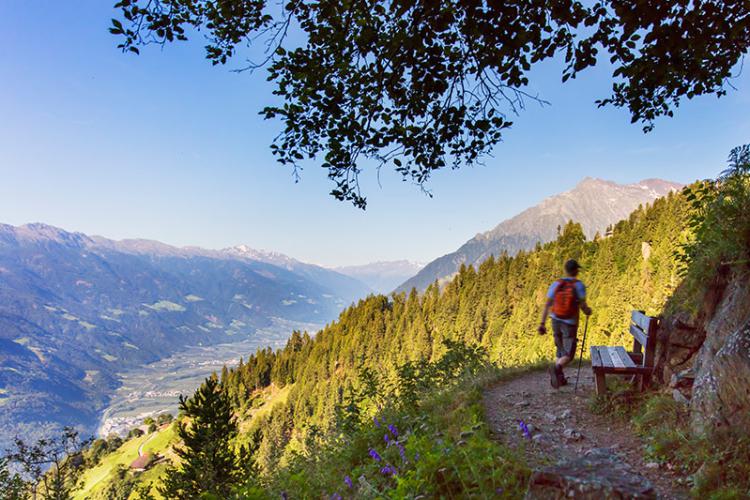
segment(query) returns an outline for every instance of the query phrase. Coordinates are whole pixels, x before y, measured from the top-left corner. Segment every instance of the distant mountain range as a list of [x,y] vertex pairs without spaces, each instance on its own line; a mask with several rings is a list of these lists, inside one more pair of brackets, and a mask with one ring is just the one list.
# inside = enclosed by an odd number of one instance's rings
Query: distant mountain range
[[366,284],[376,292],[386,294],[390,293],[400,284],[420,271],[424,264],[405,260],[397,260],[399,261],[378,262],[362,265],[339,267],[333,269],[340,273],[356,279]]
[[277,319],[321,325],[335,318],[343,307],[371,292],[369,287],[351,277],[278,254],[259,252],[243,246],[218,251],[195,248],[177,248],[151,240],[114,240],[66,231],[40,223],[21,226],[0,225],[0,450],[16,434],[30,435],[63,425],[82,425],[90,431],[107,397],[117,385],[117,373],[154,361],[190,346],[242,340]]
[[641,204],[646,204],[673,191],[682,188],[680,184],[659,179],[648,179],[637,183],[624,185],[596,178],[585,178],[572,190],[553,196],[509,219],[502,222],[493,229],[472,238],[457,250],[433,261],[396,289],[400,291],[408,291],[414,288],[421,291],[435,281],[443,282],[451,278],[460,268],[462,264],[477,265],[492,255],[499,255],[505,252],[512,254],[533,248],[538,242],[552,241],[557,235],[558,228],[571,220],[580,223],[588,238],[593,238],[597,232],[604,233],[607,227],[625,218]]

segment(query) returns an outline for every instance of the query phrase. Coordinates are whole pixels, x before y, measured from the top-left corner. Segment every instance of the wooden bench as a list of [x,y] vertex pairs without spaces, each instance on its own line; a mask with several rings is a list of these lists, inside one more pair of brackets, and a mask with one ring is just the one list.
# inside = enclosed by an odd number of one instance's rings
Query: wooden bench
[[631,322],[629,332],[634,338],[633,352],[628,352],[621,346],[590,346],[592,365],[596,383],[596,393],[600,395],[606,393],[606,374],[635,375],[635,380],[638,390],[642,390],[649,382],[653,371],[658,323],[657,318],[648,316],[642,311],[633,311],[631,315]]

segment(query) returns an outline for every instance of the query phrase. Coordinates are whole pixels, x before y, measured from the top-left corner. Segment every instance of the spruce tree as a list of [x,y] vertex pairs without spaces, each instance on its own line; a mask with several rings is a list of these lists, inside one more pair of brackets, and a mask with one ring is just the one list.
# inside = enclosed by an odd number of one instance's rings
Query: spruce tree
[[2,493],[2,498],[8,500],[21,500],[27,498],[26,491],[27,485],[17,473],[12,473],[8,467],[9,460],[6,458],[0,458],[0,493]]
[[237,454],[232,448],[231,442],[237,434],[237,426],[232,414],[230,401],[225,391],[221,389],[215,377],[209,377],[191,398],[180,397],[180,410],[184,417],[177,423],[177,432],[184,445],[174,450],[180,459],[180,466],[169,468],[160,493],[167,498],[183,499],[196,498],[203,494],[215,495],[220,498],[226,498],[233,487],[245,479],[247,468],[243,468],[240,459],[245,459],[244,453]]

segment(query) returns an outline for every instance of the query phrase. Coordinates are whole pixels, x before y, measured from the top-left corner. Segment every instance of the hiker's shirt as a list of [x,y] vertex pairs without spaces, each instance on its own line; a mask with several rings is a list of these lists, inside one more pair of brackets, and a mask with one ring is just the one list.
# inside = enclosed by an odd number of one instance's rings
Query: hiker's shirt
[[[576,280],[574,287],[577,299],[579,304],[586,299],[586,288],[583,282],[574,278],[565,277],[561,280],[568,281]],[[558,318],[553,311],[550,313],[550,317],[554,320],[562,322],[569,325],[577,325],[579,318],[579,308],[577,308],[575,315],[571,318]],[[548,299],[554,299],[557,289],[560,284],[560,280],[557,280],[549,287],[547,295]]]

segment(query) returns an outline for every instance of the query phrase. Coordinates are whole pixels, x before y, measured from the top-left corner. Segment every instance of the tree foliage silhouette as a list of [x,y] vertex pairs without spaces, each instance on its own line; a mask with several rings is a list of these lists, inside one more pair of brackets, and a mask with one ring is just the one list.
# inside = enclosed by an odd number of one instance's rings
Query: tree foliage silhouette
[[[8,493],[8,498],[13,498],[11,494],[17,494],[20,488],[25,489],[26,496],[33,499],[56,500],[64,500],[73,498],[73,493],[78,488],[77,482],[83,462],[82,451],[90,444],[91,440],[81,440],[77,430],[66,426],[60,436],[40,439],[31,445],[17,436],[14,441],[14,449],[10,451],[5,460],[18,466],[20,473],[9,477],[12,488]],[[0,472],[0,476],[5,476],[6,472]]]
[[[452,0],[437,2],[322,0],[318,1],[290,0],[279,9],[265,0],[122,0],[117,3],[123,18],[114,20],[110,32],[122,37],[121,49],[138,53],[140,46],[184,40],[197,29],[207,37],[206,56],[214,64],[226,64],[244,44],[266,43],[265,60],[245,66],[245,70],[266,66],[282,103],[264,108],[265,118],[281,118],[285,127],[271,147],[279,162],[292,167],[296,177],[304,160],[320,159],[335,187],[330,194],[364,209],[367,203],[358,183],[364,162],[394,169],[423,188],[436,169],[476,163],[501,140],[503,131],[511,125],[507,115],[519,112],[532,97],[526,90],[533,65],[556,56],[564,57],[563,82],[606,59],[612,66],[612,92],[596,104],[628,108],[633,122],[641,122],[648,131],[657,117],[670,116],[683,99],[705,94],[724,95],[733,69],[750,45],[750,4],[744,1],[666,0],[640,2],[601,1],[589,5],[573,0],[515,0],[499,2]],[[301,31],[301,36],[286,37],[290,31]]]

